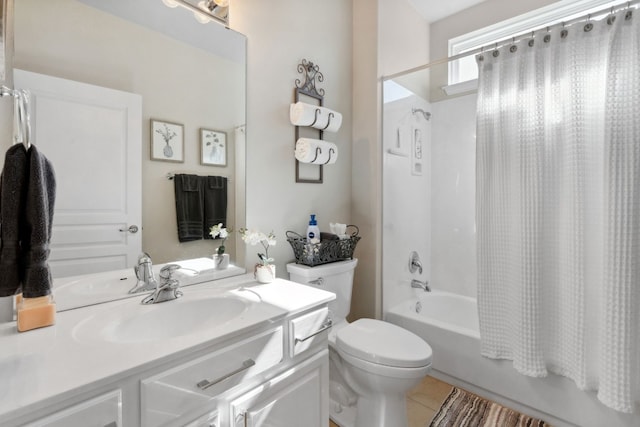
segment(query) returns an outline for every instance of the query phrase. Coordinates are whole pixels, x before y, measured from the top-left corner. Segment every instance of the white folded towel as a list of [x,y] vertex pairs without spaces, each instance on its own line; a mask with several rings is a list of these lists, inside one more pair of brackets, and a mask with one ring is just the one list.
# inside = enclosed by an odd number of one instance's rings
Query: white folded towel
[[202,257],[204,258],[199,258],[184,260],[173,262],[173,264],[178,264],[181,268],[176,271],[179,275],[190,276],[195,276],[213,272],[216,270],[216,266],[215,262],[212,258]]
[[322,130],[330,132],[337,132],[341,126],[342,120],[342,116],[340,113],[327,108],[300,102],[290,105],[290,120],[293,125],[298,126],[310,126]]
[[296,159],[302,163],[321,164],[331,164],[335,163],[338,157],[338,151],[337,147],[334,143],[317,139],[303,138],[299,138],[296,143],[295,154]]
[[346,224],[338,223],[334,223],[330,222],[330,231],[331,233],[336,235],[341,239],[346,239],[350,237],[346,234],[346,229],[347,225]]

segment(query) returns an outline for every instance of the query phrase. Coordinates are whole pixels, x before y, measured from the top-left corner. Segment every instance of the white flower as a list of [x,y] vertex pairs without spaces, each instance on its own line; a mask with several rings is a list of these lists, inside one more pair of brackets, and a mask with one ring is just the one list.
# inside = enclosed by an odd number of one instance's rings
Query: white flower
[[219,237],[222,241],[218,249],[218,254],[223,254],[225,251],[225,244],[230,232],[234,231],[233,230],[222,227],[224,224],[220,223],[215,225],[210,228],[210,236],[213,238]]
[[[228,234],[226,229],[222,227],[223,223],[218,223],[220,224],[215,225],[210,228],[210,233],[211,237],[215,238],[219,236],[224,239],[225,238],[226,238]],[[224,231],[225,235],[223,236],[222,234]]]
[[239,232],[243,241],[248,244],[254,246],[259,243],[262,245],[265,251],[264,253],[258,253],[258,257],[263,265],[268,265],[269,263],[274,261],[273,258],[269,258],[268,254],[269,246],[276,246],[276,237],[273,231],[272,231],[267,235],[262,232],[255,230],[249,230],[245,228],[240,228]]

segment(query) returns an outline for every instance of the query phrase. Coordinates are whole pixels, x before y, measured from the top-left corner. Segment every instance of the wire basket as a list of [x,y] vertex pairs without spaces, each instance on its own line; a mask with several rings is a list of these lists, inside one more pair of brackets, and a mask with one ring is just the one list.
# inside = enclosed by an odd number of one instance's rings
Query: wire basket
[[287,241],[291,244],[296,259],[296,263],[313,267],[314,266],[353,258],[353,253],[357,243],[362,238],[358,235],[359,231],[358,226],[352,225],[346,226],[355,229],[347,239],[326,239],[322,240],[318,243],[308,243],[305,237],[292,231],[286,231]]

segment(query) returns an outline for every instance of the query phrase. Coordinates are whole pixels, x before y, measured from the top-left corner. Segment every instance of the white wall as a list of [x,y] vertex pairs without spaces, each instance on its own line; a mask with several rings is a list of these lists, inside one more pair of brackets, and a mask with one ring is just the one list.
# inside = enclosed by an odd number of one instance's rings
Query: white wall
[[[11,88],[13,87],[13,76],[12,72],[13,60],[13,0],[9,0],[5,2],[7,9],[3,11],[3,17],[7,21],[3,24],[7,26],[5,30],[7,38],[4,42],[4,72],[5,76],[4,80],[0,77],[0,85],[4,85]],[[11,146],[12,142],[13,110],[13,100],[9,97],[3,97],[0,101],[0,147],[7,149]],[[4,154],[0,159],[0,165],[4,165]]]
[[351,172],[352,178],[352,221],[360,227],[363,240],[359,242],[356,251],[359,261],[354,280],[352,302],[351,319],[362,317],[376,317],[380,315],[381,297],[381,206],[380,128],[378,120],[381,109],[380,100],[381,92],[378,80],[378,3],[370,0],[353,0],[353,19],[352,23],[353,41],[352,71],[353,75],[353,126],[352,133],[353,143]]
[[430,41],[430,26],[407,0],[379,0],[379,72],[381,76],[388,75],[425,64],[429,61]]
[[434,289],[444,290],[476,298],[477,279],[476,252],[475,205],[475,171],[476,149],[475,141],[476,123],[476,94],[432,103],[432,161],[431,166],[433,183],[431,189],[431,284]]
[[[324,0],[321,8],[316,0],[280,0],[273,2],[258,0],[235,0],[231,3],[230,18],[231,27],[248,36],[247,159],[247,226],[267,232],[273,230],[279,241],[268,254],[276,259],[277,276],[288,278],[285,265],[294,259],[293,252],[285,237],[285,232],[290,229],[304,235],[308,222],[309,214],[316,213],[320,230],[328,230],[329,222],[351,223],[351,165],[352,37],[351,27],[352,17],[351,3],[340,0]],[[288,113],[293,97],[295,79],[300,77],[296,67],[303,58],[318,64],[325,80],[317,85],[325,90],[325,106],[343,113],[343,125],[336,134],[325,133],[325,139],[335,142],[340,150],[337,163],[324,167],[324,184],[295,183],[294,141],[294,128],[290,123]],[[252,268],[258,260],[256,254],[258,247],[247,247],[247,267]],[[360,244],[371,244],[372,237],[365,233]]]
[[[412,108],[420,108],[426,111],[432,111],[429,103],[414,95],[409,97],[384,104],[383,113],[383,203],[383,305],[385,310],[423,291],[410,288],[411,279],[415,279],[431,281],[431,240],[430,236],[431,210],[431,121],[427,121],[422,115],[412,114]],[[422,175],[414,174],[412,164],[415,160],[412,155],[415,130],[422,134]],[[411,251],[417,251],[423,266],[422,274],[409,272],[408,263]]]

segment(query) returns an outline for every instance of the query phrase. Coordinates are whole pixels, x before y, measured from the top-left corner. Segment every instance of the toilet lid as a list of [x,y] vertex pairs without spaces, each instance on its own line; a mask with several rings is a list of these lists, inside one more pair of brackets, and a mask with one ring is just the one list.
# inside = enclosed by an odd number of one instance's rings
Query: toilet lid
[[411,368],[427,366],[431,363],[432,349],[423,339],[409,331],[391,323],[373,319],[360,319],[339,330],[336,336],[336,346],[339,351],[343,351],[354,357],[374,363],[390,366]]

